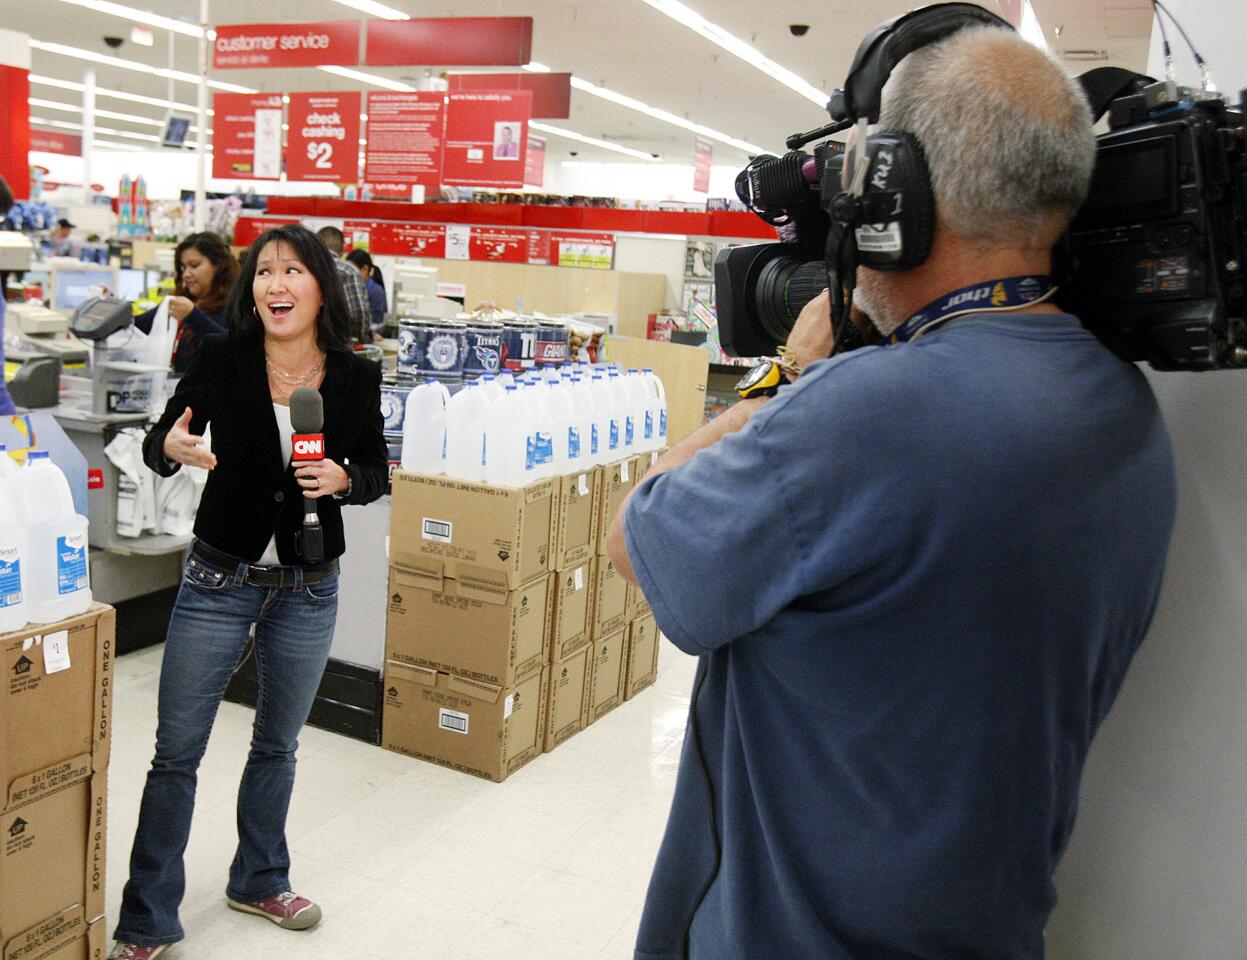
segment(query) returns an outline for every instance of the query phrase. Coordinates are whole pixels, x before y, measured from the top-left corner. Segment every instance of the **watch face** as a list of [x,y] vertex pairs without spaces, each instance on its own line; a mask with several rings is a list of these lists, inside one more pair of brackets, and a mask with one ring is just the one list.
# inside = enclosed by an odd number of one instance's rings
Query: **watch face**
[[763,380],[771,371],[773,364],[769,361],[765,361],[752,368],[738,383],[736,389],[739,391],[745,391],[755,386]]

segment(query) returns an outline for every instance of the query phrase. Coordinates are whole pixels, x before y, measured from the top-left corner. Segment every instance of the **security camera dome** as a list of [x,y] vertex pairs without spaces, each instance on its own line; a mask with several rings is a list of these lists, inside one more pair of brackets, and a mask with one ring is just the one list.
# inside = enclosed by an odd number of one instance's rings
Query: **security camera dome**
[[104,36],[103,39],[104,43],[109,47],[113,49],[118,49],[124,44],[124,38],[115,36]]
[[808,24],[790,24],[789,27],[790,33],[795,37],[802,37],[806,35],[810,29]]

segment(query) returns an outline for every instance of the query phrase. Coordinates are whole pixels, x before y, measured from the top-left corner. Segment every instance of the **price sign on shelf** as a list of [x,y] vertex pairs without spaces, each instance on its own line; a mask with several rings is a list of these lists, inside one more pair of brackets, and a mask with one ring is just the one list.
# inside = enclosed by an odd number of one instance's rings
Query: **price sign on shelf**
[[355,93],[295,93],[290,95],[288,140],[286,156],[287,179],[295,181],[356,182],[359,176],[358,161],[360,132],[361,94]]

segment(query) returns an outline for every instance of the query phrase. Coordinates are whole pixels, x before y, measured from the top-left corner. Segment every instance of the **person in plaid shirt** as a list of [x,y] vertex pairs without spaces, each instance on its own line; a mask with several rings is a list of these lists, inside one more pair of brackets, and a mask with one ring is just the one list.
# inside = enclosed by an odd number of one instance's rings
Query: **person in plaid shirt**
[[326,226],[317,231],[316,235],[329,251],[342,284],[347,304],[351,339],[363,343],[373,343],[373,337],[371,330],[369,304],[362,277],[357,269],[343,259],[345,241],[342,231],[333,226]]

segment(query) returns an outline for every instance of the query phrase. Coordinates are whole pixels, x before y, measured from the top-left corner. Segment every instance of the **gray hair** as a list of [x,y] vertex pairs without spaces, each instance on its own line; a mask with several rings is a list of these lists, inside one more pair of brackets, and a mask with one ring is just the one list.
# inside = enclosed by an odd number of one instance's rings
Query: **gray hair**
[[938,216],[951,231],[964,238],[1029,246],[1051,233],[1054,221],[1063,226],[1086,198],[1096,155],[1090,110],[1080,89],[1049,56],[1008,30],[985,27],[964,30],[907,56],[893,72],[883,93],[880,128],[911,132],[922,143],[930,171]]

